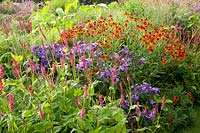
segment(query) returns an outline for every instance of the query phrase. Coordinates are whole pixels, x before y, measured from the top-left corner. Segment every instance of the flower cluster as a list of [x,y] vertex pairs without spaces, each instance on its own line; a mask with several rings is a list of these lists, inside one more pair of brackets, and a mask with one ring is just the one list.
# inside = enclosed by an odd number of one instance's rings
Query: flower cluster
[[[167,63],[167,61],[166,57],[168,57],[167,54],[173,60],[177,60],[180,62],[182,62],[187,56],[186,50],[185,49],[180,41],[176,36],[175,31],[172,30],[174,29],[169,29],[171,30],[167,31],[164,24],[159,27],[152,29],[152,25],[147,22],[147,19],[135,19],[138,21],[135,21],[137,25],[136,28],[142,31],[143,31],[142,42],[144,45],[148,47],[148,51],[152,53],[155,46],[158,44],[165,42],[167,44],[163,46],[164,50],[164,51],[162,55],[161,54],[162,59],[161,61],[163,65]],[[138,25],[138,23],[142,23],[142,25]]]
[[[45,45],[38,47],[32,46],[31,49],[32,53],[38,57],[39,59],[39,64],[35,65],[29,58],[28,62],[32,72],[34,72],[37,66],[39,70],[38,71],[43,72],[43,76],[44,78],[44,69],[39,69],[41,68],[46,68],[46,69],[52,65],[54,61],[63,59],[63,57],[65,62],[71,62],[71,64],[75,64],[76,68],[76,70],[81,71],[85,74],[88,74],[88,69],[91,69],[92,73],[93,74],[97,75],[99,79],[106,80],[113,79],[115,83],[119,81],[121,73],[128,73],[128,69],[132,66],[134,56],[133,52],[131,52],[125,47],[120,50],[117,52],[110,55],[109,55],[101,50],[101,47],[99,47],[98,43],[94,43],[88,44],[82,41],[78,41],[74,46],[70,48],[66,51],[66,46],[58,43],[54,43],[50,45]],[[144,57],[139,60],[138,59],[137,64],[144,64],[146,59]],[[60,64],[62,64],[61,61]]]
[[[64,31],[60,34],[60,41],[65,42],[63,43],[68,44],[69,41],[74,39],[74,38],[82,40],[84,38],[88,38],[93,42],[97,42],[99,46],[106,50],[110,49],[114,43],[121,44],[124,40],[128,40],[133,32],[132,33],[134,27],[132,26],[133,22],[131,21],[135,20],[134,15],[133,13],[130,14],[126,13],[126,19],[121,23],[116,22],[113,17],[114,16],[110,15],[106,18],[107,17],[100,17],[97,21],[93,21],[89,20],[83,22],[79,24],[75,24],[71,29]],[[149,27],[149,26],[150,25],[146,26]]]
[[[159,95],[160,94],[160,90],[159,88],[150,86],[150,84],[144,82],[142,85],[138,85],[132,86],[132,90],[133,90],[131,97],[131,100],[125,100],[121,104],[121,108],[123,108],[124,109],[126,113],[130,112],[128,120],[132,122],[132,123],[135,122],[135,116],[140,118],[144,118],[147,120],[151,120],[157,116],[157,114],[161,109],[161,105],[157,104],[153,98],[151,98],[155,95]],[[163,101],[163,107],[164,109],[164,104],[165,98]],[[132,108],[131,106],[132,104]],[[130,102],[131,101],[131,104]]]
[[[36,46],[31,46],[31,53],[35,55],[39,58],[39,65],[41,66],[45,66],[43,67],[47,68],[52,64],[54,60],[57,60],[61,58],[64,54],[64,49],[65,47],[58,43],[54,43],[50,45]],[[31,61],[29,59],[29,64],[31,67],[35,67]]]
[[0,64],[0,96],[3,92],[3,82],[4,72],[4,68],[3,64]]
[[159,94],[160,93],[160,89],[156,87],[151,87],[150,84],[146,83],[145,81],[142,85],[138,85],[134,87],[135,90],[133,91],[144,93],[155,94]]

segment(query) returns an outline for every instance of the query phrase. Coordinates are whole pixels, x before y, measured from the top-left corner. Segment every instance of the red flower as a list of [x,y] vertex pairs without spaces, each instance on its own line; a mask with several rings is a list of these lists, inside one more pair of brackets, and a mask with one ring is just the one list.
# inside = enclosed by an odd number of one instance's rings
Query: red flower
[[151,54],[153,51],[153,49],[151,45],[148,49],[148,50]]
[[162,55],[160,56],[165,57],[166,55],[166,53],[162,53]]
[[192,97],[192,93],[190,92],[189,92],[186,94],[190,97]]
[[174,96],[173,100],[173,104],[177,104],[177,102],[179,99],[179,97],[178,96]]
[[169,123],[173,123],[174,122],[174,118],[173,117],[169,117],[168,121]]

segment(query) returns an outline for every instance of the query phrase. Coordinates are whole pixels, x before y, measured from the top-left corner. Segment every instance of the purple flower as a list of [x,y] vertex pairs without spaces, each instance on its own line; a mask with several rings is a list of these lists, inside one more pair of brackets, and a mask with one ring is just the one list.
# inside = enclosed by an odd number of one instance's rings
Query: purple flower
[[36,53],[35,52],[35,50],[36,46],[34,45],[32,45],[30,49],[32,54]]
[[125,101],[121,104],[121,108],[125,109],[129,109],[130,105],[131,104],[127,101]]
[[135,91],[144,93],[155,94],[159,94],[160,93],[160,89],[156,87],[152,87],[147,83],[145,82],[141,85],[139,85],[135,87]]
[[156,87],[152,87],[149,91],[150,93],[159,94],[160,93],[160,89]]
[[132,101],[137,101],[139,98],[139,94],[138,93],[134,93],[132,96]]
[[152,99],[150,99],[149,102],[151,105],[155,105],[157,103]]
[[152,119],[153,117],[153,115],[152,111],[148,110],[147,110],[144,116],[146,119]]
[[140,63],[143,64],[144,64],[146,60],[147,59],[143,57],[140,59]]

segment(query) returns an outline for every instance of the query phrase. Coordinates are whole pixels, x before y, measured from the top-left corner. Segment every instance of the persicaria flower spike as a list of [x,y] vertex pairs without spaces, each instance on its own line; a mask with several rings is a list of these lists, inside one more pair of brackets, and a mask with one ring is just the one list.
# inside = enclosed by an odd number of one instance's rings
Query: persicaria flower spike
[[44,111],[40,108],[38,111],[38,112],[40,119],[44,119]]
[[86,85],[84,85],[84,93],[83,97],[85,100],[88,96],[88,86]]
[[56,71],[56,63],[53,63],[52,68],[52,73],[54,74]]
[[141,112],[139,106],[139,102],[137,102],[136,107],[136,114],[139,118],[141,116]]
[[103,105],[103,95],[99,95],[99,103],[102,108]]
[[32,97],[34,93],[32,86],[31,84],[29,87],[30,93],[31,98]]
[[121,93],[120,105],[122,107],[125,101],[124,95],[122,94]]
[[165,96],[162,97],[162,102],[161,109],[163,110],[165,106]]
[[14,59],[12,59],[14,71],[14,77],[15,75],[16,79],[19,79],[20,72],[19,67],[19,63]]
[[0,114],[0,118],[3,117],[3,113],[1,111]]
[[34,72],[32,73],[36,72],[36,66],[34,62],[29,58],[27,59],[29,60],[27,60],[31,70],[31,72]]
[[8,105],[11,112],[15,111],[14,110],[14,95],[11,93],[9,93],[8,96],[8,103],[9,101]]
[[2,79],[4,75],[4,69],[3,64],[0,64],[0,79]]
[[80,115],[81,119],[84,119],[85,114],[86,110],[85,108],[82,108]]
[[0,81],[0,96],[3,92],[3,82],[1,78]]
[[47,78],[45,67],[42,65],[41,66],[41,72],[44,79],[46,80]]

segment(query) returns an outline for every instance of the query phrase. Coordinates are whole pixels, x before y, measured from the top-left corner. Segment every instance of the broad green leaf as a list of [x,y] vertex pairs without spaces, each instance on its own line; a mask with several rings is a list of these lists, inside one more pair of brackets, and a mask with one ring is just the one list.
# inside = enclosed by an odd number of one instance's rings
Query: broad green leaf
[[65,13],[64,12],[62,8],[57,8],[55,12],[60,16],[63,17]]
[[32,111],[30,110],[25,110],[24,112],[23,110],[22,117],[23,118],[31,117],[32,115]]

